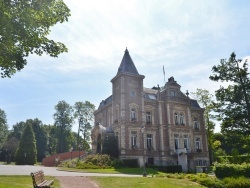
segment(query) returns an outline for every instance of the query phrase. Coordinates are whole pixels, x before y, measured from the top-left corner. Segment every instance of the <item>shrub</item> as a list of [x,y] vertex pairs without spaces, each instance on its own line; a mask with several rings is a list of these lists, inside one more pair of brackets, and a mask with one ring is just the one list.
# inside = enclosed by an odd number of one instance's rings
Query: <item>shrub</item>
[[244,177],[240,177],[236,178],[232,177],[226,177],[228,178],[224,178],[223,181],[225,185],[226,188],[249,188],[250,186],[250,180]]
[[114,159],[112,162],[112,166],[117,169],[118,168],[122,168],[123,166],[123,165],[122,161],[118,159]]
[[215,167],[215,174],[217,178],[233,177],[237,177],[242,176],[249,178],[250,176],[250,165],[246,164],[240,164],[242,165],[236,164],[217,164]]
[[85,158],[84,161],[86,163],[92,163],[93,165],[100,166],[111,166],[111,162],[112,162],[109,155],[105,154],[101,155],[102,154],[93,154],[95,155],[90,155]]
[[250,155],[240,155],[236,157],[236,158],[232,156],[218,156],[217,161],[220,163],[233,163],[237,164],[248,163],[250,162]]

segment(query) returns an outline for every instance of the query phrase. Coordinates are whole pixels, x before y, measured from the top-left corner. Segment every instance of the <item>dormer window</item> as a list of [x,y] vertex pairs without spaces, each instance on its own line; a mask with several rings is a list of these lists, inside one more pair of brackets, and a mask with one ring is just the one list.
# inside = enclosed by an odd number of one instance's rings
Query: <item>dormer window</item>
[[173,97],[177,95],[175,90],[171,90],[170,92],[170,96],[171,96]]

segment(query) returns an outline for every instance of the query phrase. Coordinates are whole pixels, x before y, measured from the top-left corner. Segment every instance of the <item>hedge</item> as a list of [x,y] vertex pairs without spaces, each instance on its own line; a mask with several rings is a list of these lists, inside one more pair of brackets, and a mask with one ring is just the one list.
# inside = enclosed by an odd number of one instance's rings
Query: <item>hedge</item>
[[243,176],[249,178],[250,178],[250,165],[248,164],[216,164],[215,169],[215,174],[217,178],[235,177],[238,177]]
[[240,155],[236,157],[230,156],[218,156],[218,159],[217,159],[219,163],[223,163],[223,162],[227,161],[231,163],[239,164],[246,163],[250,163],[250,156],[248,155]]

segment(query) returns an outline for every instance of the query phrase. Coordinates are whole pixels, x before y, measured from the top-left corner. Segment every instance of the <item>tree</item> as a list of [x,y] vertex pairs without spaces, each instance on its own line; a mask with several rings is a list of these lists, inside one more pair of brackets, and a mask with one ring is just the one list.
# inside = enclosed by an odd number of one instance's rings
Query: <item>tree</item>
[[222,132],[235,132],[242,133],[247,136],[250,132],[250,102],[249,104],[250,96],[250,80],[248,70],[248,65],[246,60],[242,64],[242,59],[236,59],[235,53],[232,53],[228,60],[224,59],[221,60],[219,65],[213,66],[212,70],[213,74],[210,79],[217,82],[219,81],[226,82],[230,85],[226,86],[220,86],[220,89],[216,90],[215,95],[217,100],[216,105],[216,110],[219,114],[218,116],[222,123]]
[[48,135],[45,129],[44,129],[42,121],[38,120],[40,119],[35,118],[34,120],[30,119],[26,120],[26,126],[27,124],[31,125],[34,132],[36,141],[37,155],[37,161],[41,162],[42,160],[45,156],[47,148],[48,136]]
[[2,146],[7,137],[8,133],[8,127],[7,122],[6,115],[4,111],[0,109],[0,147]]
[[24,131],[20,141],[19,146],[16,152],[15,159],[17,165],[34,165],[37,161],[37,151],[35,137],[33,130],[30,124],[27,124]]
[[106,154],[110,155],[111,158],[118,158],[119,156],[118,140],[117,139],[114,135],[106,135],[103,141],[103,145],[102,154]]
[[60,42],[56,42],[47,38],[50,32],[50,28],[59,22],[61,23],[68,20],[70,14],[70,10],[62,0],[1,0],[0,3],[0,59],[1,77],[10,77],[18,71],[24,68],[27,63],[26,57],[32,54],[43,55],[41,54],[46,53],[53,57],[57,57],[60,53],[67,52],[66,46]]
[[74,115],[76,119],[77,117],[78,123],[78,133],[77,144],[79,147],[79,134],[81,130],[83,133],[83,140],[85,141],[89,141],[90,139],[90,132],[92,128],[91,124],[93,124],[94,117],[95,105],[89,102],[90,101],[86,101],[84,102],[76,102],[74,106],[75,111]]
[[63,135],[70,131],[71,131],[72,125],[74,121],[73,113],[73,109],[69,104],[64,101],[59,101],[55,108],[56,111],[54,115],[55,125],[58,129],[58,152],[68,151],[67,150],[67,148],[63,149],[63,145],[65,146],[63,142]]
[[8,139],[15,137],[16,138],[19,140],[20,140],[26,125],[26,123],[22,121],[18,123],[17,122],[14,126],[13,124],[12,131],[11,129],[9,136],[8,134]]
[[7,159],[9,154],[10,159],[9,157],[9,161],[11,158],[12,160],[15,154],[17,149],[18,149],[19,141],[17,138],[13,137],[5,141],[2,148],[2,152],[3,154],[1,158],[0,159],[1,160],[6,161],[6,157]]
[[213,95],[209,93],[209,91],[205,89],[197,89],[196,92],[192,92],[192,93],[196,98],[198,102],[204,109],[205,107],[204,117],[205,115],[205,126],[207,131],[208,145],[210,161],[211,165],[213,161],[212,144],[212,137],[215,125],[210,119],[212,118],[211,112],[213,109],[214,108],[212,99]]

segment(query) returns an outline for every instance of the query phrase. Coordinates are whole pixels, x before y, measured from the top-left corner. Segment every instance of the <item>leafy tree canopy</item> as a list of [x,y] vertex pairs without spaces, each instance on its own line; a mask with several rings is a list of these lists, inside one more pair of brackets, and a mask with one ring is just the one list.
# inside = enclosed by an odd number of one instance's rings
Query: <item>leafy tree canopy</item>
[[89,102],[90,101],[87,101],[83,102],[76,102],[74,106],[75,111],[74,114],[75,118],[79,119],[78,120],[79,125],[78,130],[78,141],[77,141],[79,144],[79,132],[82,131],[83,133],[83,139],[87,141],[91,140],[90,139],[90,132],[92,128],[91,124],[93,124],[94,118],[95,105]]
[[0,147],[6,139],[8,134],[8,127],[7,123],[6,114],[3,110],[0,109]]
[[219,114],[219,118],[222,122],[222,132],[236,132],[240,133],[249,134],[250,132],[250,102],[249,104],[250,96],[250,81],[247,61],[242,62],[242,59],[236,59],[236,54],[233,52],[228,60],[224,59],[221,60],[219,65],[213,67],[212,69],[213,75],[209,78],[214,81],[228,82],[228,87],[222,86],[216,92],[216,100],[217,98],[216,106],[216,110]]
[[26,57],[32,54],[42,55],[44,53],[48,54],[53,57],[57,57],[61,52],[67,52],[67,49],[65,45],[47,38],[50,32],[50,28],[57,23],[67,21],[71,11],[69,9],[62,0],[0,0],[0,68],[1,68],[0,72],[2,77],[11,77],[17,71],[22,70],[27,63]]

